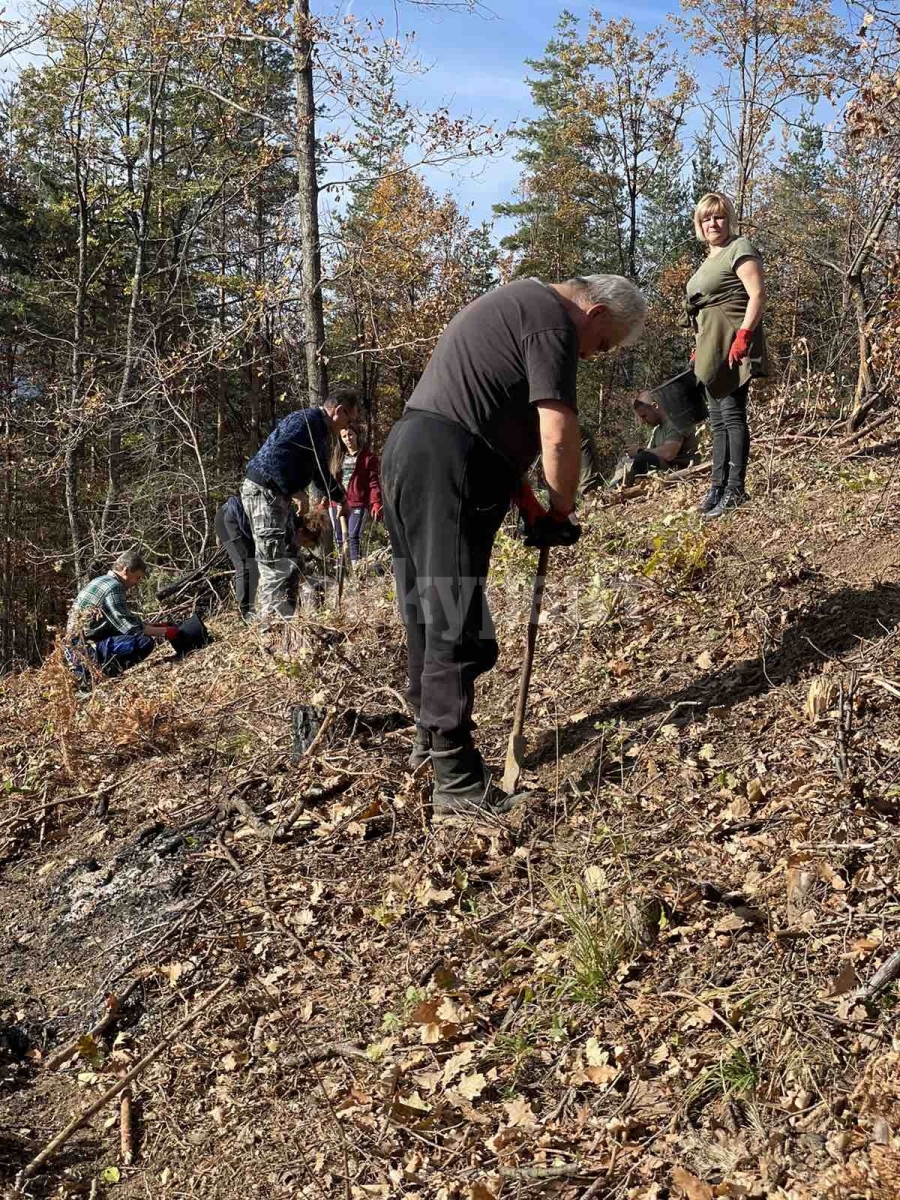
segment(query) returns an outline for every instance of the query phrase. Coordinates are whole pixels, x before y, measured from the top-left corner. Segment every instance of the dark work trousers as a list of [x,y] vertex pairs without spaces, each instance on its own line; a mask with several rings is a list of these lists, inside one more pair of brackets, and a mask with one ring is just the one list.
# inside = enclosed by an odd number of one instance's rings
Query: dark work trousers
[[241,615],[246,617],[254,608],[259,577],[258,565],[256,560],[254,543],[242,535],[236,524],[220,507],[216,514],[214,525],[217,538],[228,554],[234,568],[234,584],[237,602]]
[[116,635],[91,642],[78,637],[72,639],[65,651],[65,658],[79,681],[89,686],[91,678],[91,666],[95,664],[105,676],[113,677],[142,662],[152,651],[155,645],[154,639],[143,633]]
[[664,470],[668,468],[669,464],[665,463],[653,452],[647,449],[639,449],[634,455],[632,461],[632,473],[635,477],[647,474],[652,471]]
[[712,484],[717,487],[729,487],[743,490],[750,449],[750,437],[747,414],[749,383],[738,388],[733,394],[716,400],[706,391],[710,425],[713,437],[713,461]]
[[408,638],[408,699],[422,728],[460,745],[470,737],[475,679],[496,664],[498,647],[484,592],[493,543],[508,506],[516,479],[514,469],[485,444],[458,425],[427,413],[409,412],[393,428],[385,445],[381,475],[385,504],[385,521],[392,545],[398,603]]
[[115,676],[143,661],[152,651],[155,644],[154,639],[143,633],[128,635],[118,635],[97,641],[94,646],[98,663],[105,675]]

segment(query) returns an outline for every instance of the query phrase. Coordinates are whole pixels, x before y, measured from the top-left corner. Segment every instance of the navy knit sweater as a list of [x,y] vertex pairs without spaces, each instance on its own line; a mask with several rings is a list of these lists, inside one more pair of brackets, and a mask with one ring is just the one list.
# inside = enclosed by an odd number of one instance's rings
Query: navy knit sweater
[[261,486],[268,487],[285,495],[292,495],[306,489],[312,481],[333,501],[344,501],[344,489],[332,474],[329,467],[330,447],[329,428],[326,415],[321,408],[307,408],[292,413],[283,418],[248,464],[246,471],[247,478]]

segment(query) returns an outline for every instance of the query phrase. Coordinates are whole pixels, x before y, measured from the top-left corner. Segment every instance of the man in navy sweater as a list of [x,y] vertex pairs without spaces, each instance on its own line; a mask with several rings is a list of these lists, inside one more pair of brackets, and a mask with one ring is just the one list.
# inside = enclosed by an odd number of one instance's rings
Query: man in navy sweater
[[321,407],[307,408],[292,413],[283,418],[248,464],[240,491],[241,499],[250,523],[259,571],[258,611],[261,618],[273,614],[290,617],[294,608],[287,597],[288,584],[296,563],[287,544],[291,513],[291,498],[314,482],[331,502],[345,505],[344,488],[330,471],[330,438],[359,417],[359,396],[353,389],[343,388],[330,393]]

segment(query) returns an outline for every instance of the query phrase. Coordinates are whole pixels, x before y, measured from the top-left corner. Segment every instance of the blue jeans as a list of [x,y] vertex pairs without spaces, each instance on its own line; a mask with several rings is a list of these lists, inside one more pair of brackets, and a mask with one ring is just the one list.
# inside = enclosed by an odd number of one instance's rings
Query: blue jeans
[[[348,524],[348,535],[350,556],[351,562],[356,563],[361,556],[360,546],[362,533],[367,511],[366,507],[353,507],[349,509]],[[339,518],[334,516],[334,510],[330,510],[332,514],[335,542],[338,547],[342,547],[342,536]]]
[[154,639],[141,633],[129,635],[118,635],[90,643],[76,638],[65,651],[65,658],[79,681],[88,682],[91,676],[90,665],[95,664],[105,676],[113,677],[144,660],[154,648]]

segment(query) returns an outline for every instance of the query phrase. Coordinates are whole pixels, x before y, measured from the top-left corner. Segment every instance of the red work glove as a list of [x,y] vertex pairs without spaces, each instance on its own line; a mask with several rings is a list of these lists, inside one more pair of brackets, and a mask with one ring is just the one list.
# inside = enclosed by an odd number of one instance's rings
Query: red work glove
[[172,625],[168,625],[165,627],[164,636],[170,642],[175,640],[180,632],[178,626]]
[[729,352],[728,363],[730,367],[735,367],[748,355],[750,348],[752,336],[752,331],[743,327],[738,329]]
[[518,509],[527,527],[533,526],[539,520],[548,514],[535,495],[530,485],[526,481],[522,481],[513,495],[513,501]]
[[524,544],[530,547],[541,548],[553,546],[572,546],[579,540],[582,528],[568,517],[551,510],[527,529]]
[[373,505],[371,511],[372,519],[376,522],[380,521],[382,518],[383,509],[381,505]]

